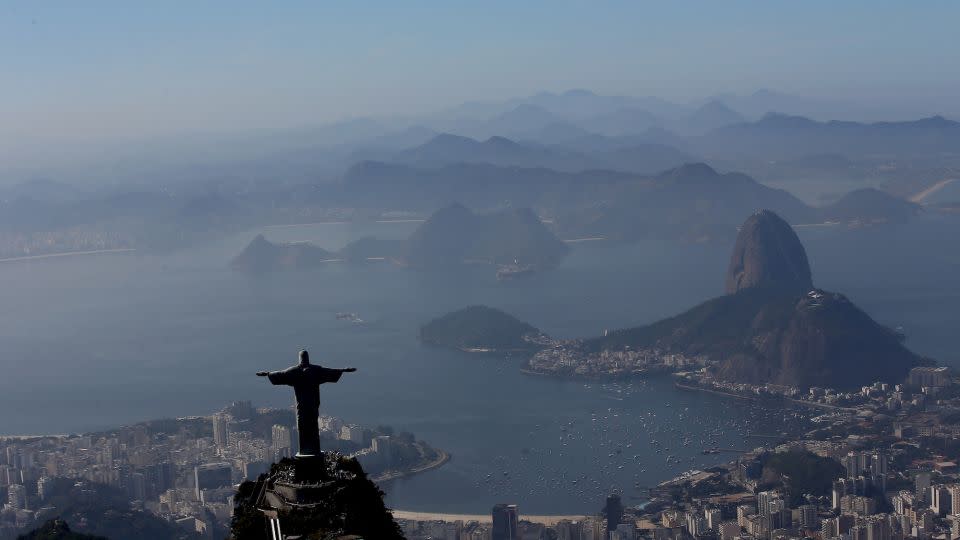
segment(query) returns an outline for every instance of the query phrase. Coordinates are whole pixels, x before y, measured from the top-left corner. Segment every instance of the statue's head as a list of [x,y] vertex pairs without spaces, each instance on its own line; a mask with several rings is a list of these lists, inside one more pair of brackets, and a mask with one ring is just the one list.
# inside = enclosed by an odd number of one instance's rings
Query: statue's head
[[304,350],[301,350],[299,354],[299,358],[301,366],[302,365],[307,365],[310,363],[309,360],[309,355],[308,351]]

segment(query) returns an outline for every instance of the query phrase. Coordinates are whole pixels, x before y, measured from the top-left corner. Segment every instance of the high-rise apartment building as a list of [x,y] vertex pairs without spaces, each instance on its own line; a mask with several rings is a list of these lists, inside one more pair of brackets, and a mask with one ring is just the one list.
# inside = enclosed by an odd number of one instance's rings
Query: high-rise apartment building
[[230,486],[232,483],[232,466],[228,463],[210,463],[197,466],[195,469],[195,487],[197,500],[201,500],[202,491],[206,489],[215,489]]
[[228,429],[228,417],[223,414],[215,414],[212,418],[213,436],[215,445],[220,449],[227,447],[229,434]]
[[496,504],[492,510],[492,523],[491,540],[516,540],[520,537],[518,531],[519,515],[517,505],[509,504]]

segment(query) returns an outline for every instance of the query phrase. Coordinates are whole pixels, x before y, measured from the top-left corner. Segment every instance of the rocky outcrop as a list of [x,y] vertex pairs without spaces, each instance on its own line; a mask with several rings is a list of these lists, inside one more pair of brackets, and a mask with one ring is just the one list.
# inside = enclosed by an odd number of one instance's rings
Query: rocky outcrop
[[798,237],[789,224],[773,212],[765,209],[749,217],[740,229],[731,258],[725,284],[726,294],[732,294],[745,289],[757,287],[799,292],[806,292],[813,288],[811,271],[806,253]]
[[511,209],[485,214],[477,214],[459,204],[453,204],[437,211],[412,234],[407,244],[405,262],[414,267],[438,267],[455,265],[483,263],[500,265],[509,264],[525,265],[537,269],[546,269],[557,265],[567,253],[568,247],[545,226],[533,211],[527,208]]
[[878,381],[894,383],[902,381],[912,367],[933,362],[907,350],[898,334],[875,321],[843,295],[813,288],[810,269],[803,246],[789,225],[772,212],[762,211],[750,217],[742,227],[734,249],[727,277],[727,294],[707,301],[679,315],[645,326],[619,330],[585,342],[585,347],[590,351],[640,349],[706,358],[714,375],[723,380],[755,384],[771,383],[799,387],[820,386],[847,389]]
[[264,272],[281,269],[304,268],[314,267],[337,259],[336,255],[316,246],[306,243],[272,243],[262,235],[257,235],[240,254],[233,259],[232,266],[237,269],[249,272]]
[[721,379],[758,384],[771,383],[802,387],[819,386],[854,388],[877,380],[894,383],[902,381],[912,367],[922,363],[921,359],[906,348],[894,331],[879,324],[843,295],[820,290],[814,290],[799,296],[790,296],[764,303],[743,333],[744,349],[740,352],[730,354],[717,366],[716,375]]

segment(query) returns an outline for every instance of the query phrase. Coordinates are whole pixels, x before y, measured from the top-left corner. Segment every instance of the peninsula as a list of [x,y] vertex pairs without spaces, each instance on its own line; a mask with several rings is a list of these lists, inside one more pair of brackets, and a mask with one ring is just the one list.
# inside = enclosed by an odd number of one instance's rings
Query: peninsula
[[681,314],[649,325],[613,331],[602,337],[566,342],[535,354],[528,363],[529,372],[593,378],[637,376],[656,371],[695,372],[703,379],[754,385],[772,384],[790,388],[829,387],[849,390],[876,381],[895,383],[903,379],[912,367],[933,364],[908,350],[897,333],[877,323],[843,295],[814,288],[805,250],[791,227],[772,211],[760,211],[749,218],[740,229],[726,279],[726,295],[705,302]]

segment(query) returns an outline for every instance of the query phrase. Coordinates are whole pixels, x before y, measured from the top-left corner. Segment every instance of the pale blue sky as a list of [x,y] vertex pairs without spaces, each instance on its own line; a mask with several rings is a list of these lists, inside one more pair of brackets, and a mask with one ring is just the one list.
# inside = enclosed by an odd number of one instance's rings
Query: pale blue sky
[[582,87],[606,94],[653,95],[682,100],[723,92],[745,93],[764,87],[802,95],[861,99],[869,101],[940,100],[960,95],[960,49],[957,45],[958,2],[815,1],[793,2],[533,2],[388,2],[100,1],[0,1],[0,135],[115,136],[198,130],[209,131],[309,124],[351,116],[429,111],[468,100],[496,99]]

